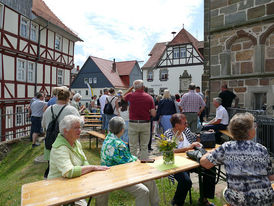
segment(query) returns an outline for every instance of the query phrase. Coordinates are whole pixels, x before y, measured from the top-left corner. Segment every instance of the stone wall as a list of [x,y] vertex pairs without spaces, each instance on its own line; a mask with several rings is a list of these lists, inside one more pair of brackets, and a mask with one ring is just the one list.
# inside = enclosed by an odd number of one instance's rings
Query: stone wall
[[273,114],[272,106],[274,105],[274,14],[274,1],[268,0],[211,0],[209,4],[211,17],[210,18],[210,57],[209,61],[210,69],[210,83],[209,87],[211,92],[211,99],[219,94],[221,85],[226,83],[231,90],[240,98],[240,106],[252,109],[258,109],[258,104],[267,104],[268,113]]

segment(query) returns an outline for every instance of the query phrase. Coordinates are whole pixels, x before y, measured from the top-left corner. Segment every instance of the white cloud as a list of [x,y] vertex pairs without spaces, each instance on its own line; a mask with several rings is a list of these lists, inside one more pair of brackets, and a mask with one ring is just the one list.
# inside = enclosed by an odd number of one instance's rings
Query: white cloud
[[[147,61],[148,55],[154,44],[158,42],[169,41],[172,39],[171,31],[179,32],[183,24],[187,30],[192,29],[195,25],[194,16],[203,3],[203,0],[137,0],[102,0],[98,1],[92,0],[80,0],[76,1],[70,0],[44,0],[53,12],[70,28],[77,33],[84,42],[78,42],[75,51],[75,64],[82,66],[88,56],[95,56],[106,59],[111,59],[115,58],[119,61],[134,60],[140,60]],[[200,41],[204,31],[199,31]],[[195,36],[197,34],[191,33]]]

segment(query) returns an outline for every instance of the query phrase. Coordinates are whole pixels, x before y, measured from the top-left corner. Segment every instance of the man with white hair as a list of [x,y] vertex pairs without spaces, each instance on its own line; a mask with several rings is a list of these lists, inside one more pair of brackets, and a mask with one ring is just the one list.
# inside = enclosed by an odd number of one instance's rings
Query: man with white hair
[[222,99],[219,97],[215,97],[217,98],[213,98],[213,104],[216,108],[216,114],[215,118],[208,122],[202,129],[203,130],[207,130],[211,129],[215,130],[216,134],[215,132],[216,141],[217,143],[221,143],[220,136],[222,135],[217,131],[227,129],[227,126],[229,122],[229,118],[227,110],[221,105],[222,103]]
[[[127,90],[123,96],[124,100],[129,102],[129,126],[128,130],[129,138],[129,144],[132,155],[137,156],[137,150],[139,145],[140,154],[139,157],[141,159],[148,159],[148,146],[150,138],[150,116],[156,117],[156,112],[154,102],[152,97],[148,94],[144,92],[144,87],[143,80],[135,80],[132,87]],[[134,88],[136,92],[131,92]]]

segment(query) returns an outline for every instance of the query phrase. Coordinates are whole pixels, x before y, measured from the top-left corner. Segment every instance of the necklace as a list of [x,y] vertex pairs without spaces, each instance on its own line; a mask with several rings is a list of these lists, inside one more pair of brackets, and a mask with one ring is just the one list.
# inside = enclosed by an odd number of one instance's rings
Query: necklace
[[[175,136],[180,142],[184,140],[184,138],[182,132],[181,133],[178,129],[176,132],[173,128],[174,137]],[[178,136],[178,134],[179,134],[179,135]]]

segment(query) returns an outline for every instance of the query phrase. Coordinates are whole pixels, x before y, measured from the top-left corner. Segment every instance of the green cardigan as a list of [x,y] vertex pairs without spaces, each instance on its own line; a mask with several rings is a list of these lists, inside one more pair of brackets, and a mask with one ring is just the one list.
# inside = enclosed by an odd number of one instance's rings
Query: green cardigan
[[82,168],[81,166],[88,165],[90,165],[89,164],[85,155],[82,149],[81,143],[77,140],[76,140],[73,148],[66,139],[59,133],[59,134],[56,139],[52,146],[52,148],[50,154],[50,168],[49,172],[48,179],[51,179],[63,176],[63,177],[70,178],[81,176]]

